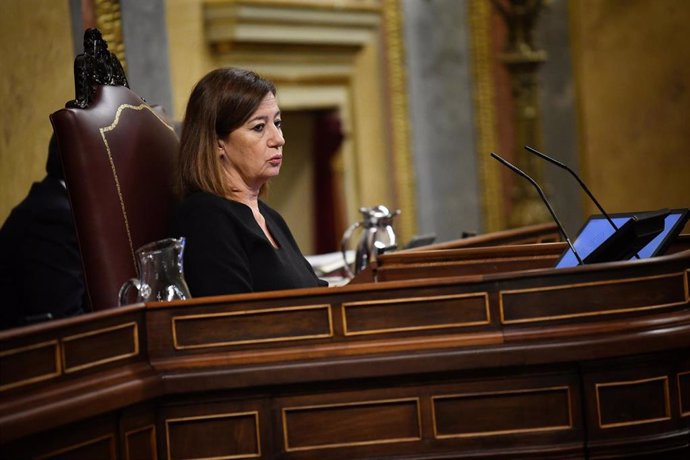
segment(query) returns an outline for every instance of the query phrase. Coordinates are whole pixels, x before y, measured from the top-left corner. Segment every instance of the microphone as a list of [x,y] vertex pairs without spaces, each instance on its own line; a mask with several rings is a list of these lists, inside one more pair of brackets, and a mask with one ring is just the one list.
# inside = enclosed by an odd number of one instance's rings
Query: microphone
[[550,212],[552,217],[573,253],[578,261],[578,265],[584,265],[584,262],[576,250],[566,232],[565,229],[556,215],[550,203],[541,188],[534,179],[512,164],[492,151],[491,156],[510,169],[517,174],[528,180],[536,189],[544,203]]
[[[528,151],[549,162],[565,170],[569,173],[576,179],[580,186],[585,192],[614,229],[616,232],[620,229],[614,222],[609,215],[603,208],[576,172],[563,163],[541,152],[530,146],[526,145],[523,147]],[[635,253],[635,258],[640,259],[639,255]]]
[[561,162],[541,152],[530,146],[526,145],[523,147],[528,151],[553,164],[569,172],[578,182],[581,187],[605,217],[614,229],[619,230],[618,226],[613,221],[578,175],[569,167]]

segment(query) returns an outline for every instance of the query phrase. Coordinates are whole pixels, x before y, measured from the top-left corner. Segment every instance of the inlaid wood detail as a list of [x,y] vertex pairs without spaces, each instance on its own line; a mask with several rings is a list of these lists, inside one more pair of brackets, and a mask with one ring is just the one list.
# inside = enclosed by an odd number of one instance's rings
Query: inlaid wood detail
[[569,386],[490,392],[472,393],[432,396],[432,413],[434,432],[434,437],[438,439],[453,438],[467,438],[487,436],[506,435],[518,433],[532,433],[556,430],[568,430],[573,428],[573,419]]
[[115,439],[113,435],[106,435],[66,447],[35,457],[36,460],[59,459],[69,458],[82,459],[116,459],[115,446]]
[[[58,340],[53,340],[17,348],[0,351],[0,391],[6,390],[53,378],[61,375],[61,365]],[[31,362],[31,366],[26,366],[27,362]]]
[[680,372],[677,376],[677,385],[679,394],[678,395],[680,410],[681,417],[686,417],[690,416],[690,371]]
[[467,294],[408,298],[343,303],[342,312],[345,335],[379,334],[404,331],[414,331],[485,325],[490,324],[490,318],[488,294],[484,292]]
[[136,322],[132,322],[91,331],[62,338],[62,357],[66,374],[100,365],[133,357],[139,355],[139,345],[138,326]]
[[173,343],[176,350],[204,348],[301,340],[328,338],[333,336],[333,326],[331,305],[317,305],[263,309],[211,314],[185,315],[172,317],[172,327]]
[[154,424],[131,430],[126,432],[124,437],[125,449],[125,460],[145,459],[157,459],[158,457],[156,441],[156,432]]
[[284,447],[286,452],[346,447],[419,441],[422,433],[421,426],[420,403],[419,398],[406,398],[402,399],[383,400],[283,408],[282,412]]
[[667,376],[658,377],[640,380],[599,383],[595,385],[597,409],[599,426],[604,429],[659,422],[671,419],[669,391],[669,380]]
[[555,286],[551,287],[505,290],[499,292],[501,323],[507,324],[554,321],[562,319],[609,315],[674,307],[688,303],[684,272],[672,274]]
[[166,433],[167,459],[209,459],[220,460],[257,458],[261,456],[261,444],[259,424],[259,415],[257,411],[236,413],[228,413],[165,419]]

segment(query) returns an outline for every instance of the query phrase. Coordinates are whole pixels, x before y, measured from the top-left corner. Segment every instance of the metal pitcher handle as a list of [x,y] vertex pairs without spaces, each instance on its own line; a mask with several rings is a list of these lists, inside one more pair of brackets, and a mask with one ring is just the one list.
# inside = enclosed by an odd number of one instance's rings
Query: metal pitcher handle
[[135,287],[138,292],[141,288],[141,283],[139,279],[131,278],[124,283],[121,287],[118,294],[118,306],[128,305],[127,294],[131,287]]
[[349,241],[353,233],[356,228],[363,224],[360,222],[356,222],[347,228],[343,235],[341,242],[341,250],[344,262],[344,266],[345,270],[349,277],[349,278],[353,278],[354,274],[350,268],[347,258],[347,250],[349,246]]

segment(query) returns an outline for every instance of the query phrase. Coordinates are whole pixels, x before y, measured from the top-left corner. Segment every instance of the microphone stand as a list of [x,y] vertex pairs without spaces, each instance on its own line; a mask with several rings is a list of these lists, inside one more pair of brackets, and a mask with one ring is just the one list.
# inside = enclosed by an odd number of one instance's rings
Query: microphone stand
[[[598,201],[590,191],[586,185],[581,179],[577,173],[576,173],[569,167],[563,163],[541,152],[530,146],[526,145],[523,147],[528,151],[553,164],[565,170],[575,178],[581,187],[615,230],[618,231],[619,227],[614,222],[609,215],[603,208]],[[634,253],[635,258],[640,259],[639,254]]]
[[577,252],[572,243],[560,221],[556,215],[553,209],[540,186],[539,186],[535,180],[521,170],[492,151],[491,156],[510,169],[530,182],[536,189],[545,205],[546,205],[564,238],[578,261],[579,266],[585,264]]

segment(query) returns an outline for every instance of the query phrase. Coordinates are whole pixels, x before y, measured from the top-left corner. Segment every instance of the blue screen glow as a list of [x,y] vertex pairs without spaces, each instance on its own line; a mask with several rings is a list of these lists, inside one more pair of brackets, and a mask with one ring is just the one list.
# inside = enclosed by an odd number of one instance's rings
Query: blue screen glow
[[[608,221],[602,216],[591,217],[579,233],[573,245],[582,259],[584,259],[610,236],[613,234],[614,230]],[[665,219],[665,223],[663,231],[638,252],[639,258],[648,258],[656,255],[656,252],[662,244],[673,228],[683,216],[684,212],[672,212]],[[569,247],[555,267],[559,268],[577,266],[578,262],[575,256]],[[613,222],[620,227],[632,218],[630,216],[612,217]]]

